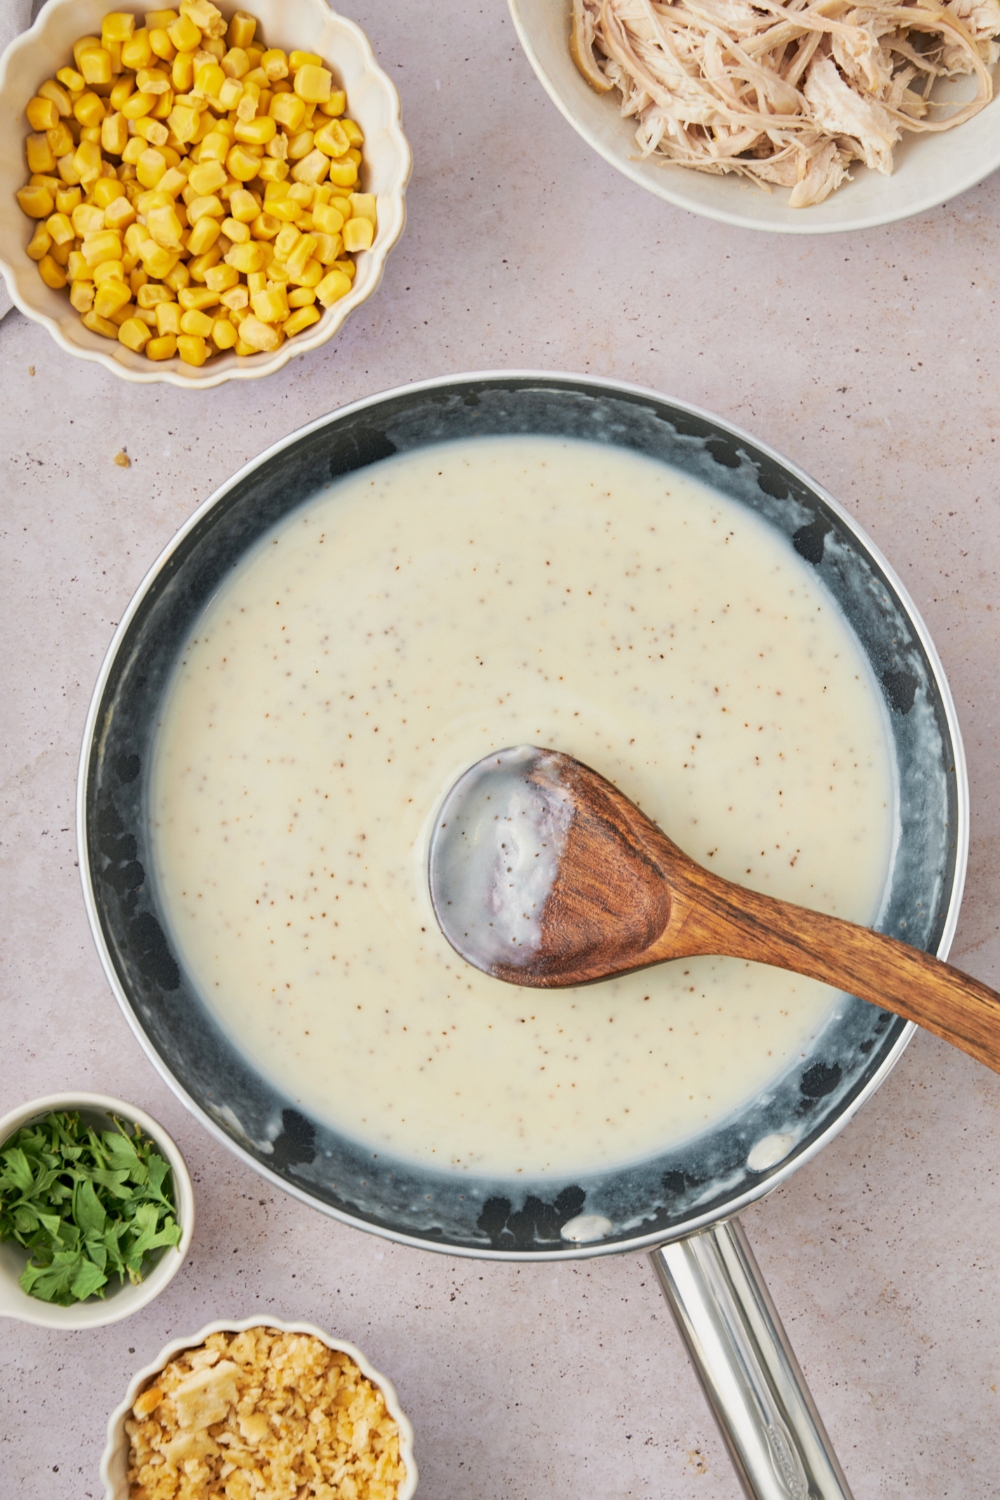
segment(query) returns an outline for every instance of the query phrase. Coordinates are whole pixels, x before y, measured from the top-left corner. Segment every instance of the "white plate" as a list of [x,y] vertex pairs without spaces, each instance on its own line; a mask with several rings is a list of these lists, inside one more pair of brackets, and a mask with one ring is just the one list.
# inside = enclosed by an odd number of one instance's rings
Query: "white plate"
[[[961,194],[1000,167],[1000,99],[996,98],[973,118],[952,131],[926,136],[906,135],[894,150],[895,170],[888,178],[855,162],[848,181],[821,204],[800,210],[788,207],[789,190],[775,188],[769,193],[737,175],[711,176],[656,158],[641,159],[634,135],[634,122],[620,116],[617,90],[601,96],[588,85],[573,63],[569,49],[571,0],[508,0],[515,28],[535,73],[565,118],[590,146],[633,181],[677,206],[730,225],[784,233],[811,234],[872,228],[923,212]],[[975,81],[966,78],[935,90],[935,98],[974,98]]]
[[[254,379],[282,368],[290,359],[326,343],[339,329],[348,315],[376,291],[389,252],[402,233],[405,220],[405,190],[411,167],[411,153],[400,123],[400,103],[395,87],[377,64],[368,39],[355,23],[339,15],[322,0],[219,0],[219,7],[227,17],[241,6],[255,16],[269,45],[313,51],[330,63],[348,95],[348,110],[365,134],[361,186],[376,197],[377,233],[371,249],[356,256],[357,271],[351,291],[325,311],[318,321],[271,353],[242,357],[230,352],[216,356],[198,369],[175,358],[159,363],[87,329],[68,301],[68,292],[47,288],[25,251],[36,224],[21,212],[13,195],[28,179],[23,142],[30,130],[23,111],[38,85],[71,60],[72,43],[82,35],[100,32],[102,16],[112,7],[111,0],[48,0],[32,27],[14,40],[0,59],[0,204],[0,263],[14,302],[26,315],[43,324],[66,352],[101,364],[124,379],[144,383],[163,381],[189,388],[207,388],[231,379]],[[121,8],[142,15],[144,7],[132,1]]]

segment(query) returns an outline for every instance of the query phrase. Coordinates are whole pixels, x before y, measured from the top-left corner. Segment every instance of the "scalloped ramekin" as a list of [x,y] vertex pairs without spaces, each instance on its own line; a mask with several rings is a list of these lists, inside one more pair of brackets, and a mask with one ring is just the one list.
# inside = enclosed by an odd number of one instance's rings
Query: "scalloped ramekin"
[[130,1500],[127,1476],[129,1443],[125,1422],[139,1394],[170,1360],[183,1351],[200,1346],[210,1334],[218,1332],[237,1333],[253,1327],[273,1328],[283,1333],[300,1333],[314,1336],[331,1349],[345,1353],[356,1363],[365,1377],[382,1391],[388,1412],[398,1425],[400,1453],[407,1474],[398,1492],[397,1500],[411,1500],[417,1486],[417,1471],[413,1453],[413,1429],[402,1409],[392,1382],[374,1369],[359,1349],[349,1342],[334,1338],[313,1324],[299,1321],[287,1322],[274,1317],[258,1315],[241,1321],[219,1320],[208,1324],[192,1336],[173,1340],[162,1349],[155,1359],[135,1374],[122,1401],[109,1418],[106,1445],[100,1465],[100,1476],[105,1488],[105,1500]]
[[180,1150],[160,1124],[138,1108],[113,1096],[87,1092],[53,1094],[27,1102],[0,1118],[0,1148],[22,1127],[56,1110],[78,1110],[101,1128],[111,1128],[98,1117],[111,1114],[138,1125],[155,1142],[160,1153],[170,1163],[177,1219],[183,1235],[177,1247],[167,1247],[140,1283],[109,1286],[105,1299],[95,1298],[64,1307],[26,1295],[16,1281],[25,1263],[25,1250],[11,1241],[0,1245],[0,1316],[44,1327],[70,1331],[104,1326],[128,1317],[153,1301],[174,1277],[187,1255],[194,1229],[195,1206],[192,1182]]
[[[86,329],[65,293],[47,288],[25,251],[35,224],[18,209],[14,194],[27,180],[23,142],[29,130],[23,111],[38,85],[70,60],[72,43],[82,35],[98,32],[103,15],[116,7],[115,0],[48,0],[32,27],[14,40],[0,59],[0,231],[0,263],[14,302],[27,316],[44,325],[65,352],[98,363],[124,379],[146,383],[165,381],[191,389],[203,389],[231,379],[254,379],[282,368],[290,359],[322,345],[337,332],[349,314],[377,290],[388,253],[399,238],[405,223],[405,191],[411,168],[411,151],[401,128],[399,96],[393,84],[377,64],[368,38],[355,23],[337,14],[322,0],[245,0],[270,45],[314,51],[325,58],[348,93],[348,110],[365,134],[362,189],[376,195],[377,233],[371,249],[357,255],[357,272],[351,292],[326,310],[319,321],[272,352],[243,357],[227,351],[197,369],[176,358],[158,363]],[[219,0],[219,8],[228,16],[238,7],[234,0]],[[123,8],[141,14],[135,0],[126,0]]]

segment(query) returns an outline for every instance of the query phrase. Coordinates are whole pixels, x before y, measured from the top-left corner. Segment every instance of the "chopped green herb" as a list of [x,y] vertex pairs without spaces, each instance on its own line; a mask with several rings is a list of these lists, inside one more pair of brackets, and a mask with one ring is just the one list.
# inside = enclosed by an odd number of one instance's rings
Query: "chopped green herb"
[[0,1241],[14,1240],[29,1251],[29,1261],[18,1282],[27,1294],[65,1307],[94,1295],[103,1298],[110,1276],[138,1284],[149,1269],[148,1258],[155,1250],[180,1243],[181,1230],[176,1220],[169,1164],[156,1152],[155,1143],[136,1125],[133,1133],[114,1116],[115,1130],[99,1132],[84,1124],[77,1112],[53,1112],[40,1122],[24,1127],[0,1147]]

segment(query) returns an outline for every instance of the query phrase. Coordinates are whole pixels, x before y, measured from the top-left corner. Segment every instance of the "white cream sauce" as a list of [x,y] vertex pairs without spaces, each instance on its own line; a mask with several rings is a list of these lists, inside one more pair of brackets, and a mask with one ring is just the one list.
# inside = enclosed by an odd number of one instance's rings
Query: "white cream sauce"
[[259,1069],[308,1110],[375,1150],[461,1171],[565,1175],[643,1157],[708,1127],[759,1091],[810,1044],[836,997],[823,985],[724,958],[684,960],[579,990],[541,991],[510,987],[468,966],[449,946],[433,919],[426,884],[427,835],[440,799],[459,773],[491,750],[522,743],[558,748],[591,765],[623,790],[696,859],[749,887],[861,922],[875,919],[892,851],[895,797],[880,694],[839,611],[789,545],[736,503],[655,462],[609,447],[544,438],[495,438],[448,444],[388,460],[330,486],[264,538],[206,609],[175,673],[157,742],[152,803],[156,868],[175,946],[213,1012]]

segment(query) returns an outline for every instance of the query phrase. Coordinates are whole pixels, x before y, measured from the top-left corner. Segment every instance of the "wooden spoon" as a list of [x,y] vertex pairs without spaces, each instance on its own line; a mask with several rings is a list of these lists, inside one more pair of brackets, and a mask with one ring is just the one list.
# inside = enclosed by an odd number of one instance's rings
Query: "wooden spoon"
[[1000,995],[954,968],[891,937],[751,891],[713,874],[690,859],[622,793],[595,771],[561,752],[518,746],[488,756],[467,771],[451,788],[436,820],[430,844],[429,871],[432,902],[444,936],[465,959],[494,977],[521,986],[565,988],[677,958],[713,953],[764,963],[820,980],[917,1023],[1000,1072]]

